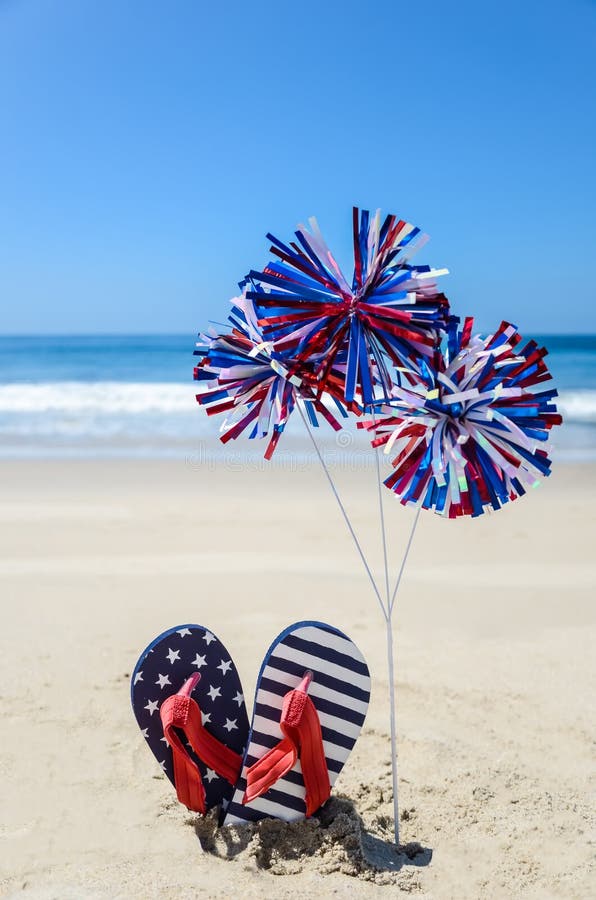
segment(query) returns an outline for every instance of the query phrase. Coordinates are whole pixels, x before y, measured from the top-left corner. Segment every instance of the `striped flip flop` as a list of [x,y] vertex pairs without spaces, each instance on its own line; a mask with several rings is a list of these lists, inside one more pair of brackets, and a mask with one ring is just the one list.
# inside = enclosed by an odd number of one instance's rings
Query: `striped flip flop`
[[131,699],[135,716],[147,743],[168,778],[176,789],[179,801],[192,810],[203,813],[218,805],[226,806],[239,776],[249,728],[245,704],[238,672],[224,645],[208,630],[201,626],[189,624],[171,629],[158,636],[141,655],[131,677]]
[[355,743],[365,720],[370,694],[370,674],[364,658],[354,643],[339,630],[319,622],[307,621],[294,624],[280,634],[268,650],[258,676],[252,722],[241,775],[223,821],[224,826],[273,817],[288,821],[296,821],[310,815],[325,802]]

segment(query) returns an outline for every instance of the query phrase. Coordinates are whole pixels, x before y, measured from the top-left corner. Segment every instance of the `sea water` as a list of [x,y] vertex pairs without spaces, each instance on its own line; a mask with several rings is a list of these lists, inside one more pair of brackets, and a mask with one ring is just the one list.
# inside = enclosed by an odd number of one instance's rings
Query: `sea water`
[[[224,449],[218,442],[219,417],[208,417],[195,401],[196,387],[193,378],[194,335],[120,336],[34,336],[0,337],[0,454],[3,458],[100,456],[197,458],[201,455],[244,453],[260,455],[264,449],[263,441],[238,440]],[[596,459],[596,335],[543,335],[535,338],[550,351],[546,360],[560,395],[558,403],[564,418],[564,427],[554,430],[553,458],[573,460]],[[316,432],[323,447],[345,453],[364,449],[365,435],[334,434],[324,423]],[[280,450],[307,448],[302,423],[294,416],[280,445]]]

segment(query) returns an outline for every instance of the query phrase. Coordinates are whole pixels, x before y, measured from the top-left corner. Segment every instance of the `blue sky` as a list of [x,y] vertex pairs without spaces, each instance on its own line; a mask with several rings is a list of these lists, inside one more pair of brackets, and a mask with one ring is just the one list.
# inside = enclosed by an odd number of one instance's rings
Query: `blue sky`
[[488,329],[506,317],[526,331],[596,332],[596,293],[593,270],[596,197],[595,165],[596,3],[589,0],[474,2],[357,3],[350,0],[305,0],[301,3],[100,0],[0,0],[0,106],[2,110],[0,234],[0,333],[195,332],[210,318],[224,319],[229,298],[246,269],[266,263],[268,229],[286,240],[297,223],[315,214],[331,246],[349,267],[351,204],[398,213],[429,232],[432,240],[415,260],[451,268],[444,285],[456,312],[476,315],[479,328]]

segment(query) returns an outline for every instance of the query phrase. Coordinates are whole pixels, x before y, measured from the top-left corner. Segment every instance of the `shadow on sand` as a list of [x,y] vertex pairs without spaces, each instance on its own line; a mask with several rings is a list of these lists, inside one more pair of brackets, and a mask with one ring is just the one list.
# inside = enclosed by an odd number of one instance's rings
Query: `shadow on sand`
[[398,873],[405,867],[425,867],[432,861],[432,850],[414,842],[396,847],[391,838],[392,822],[386,817],[379,816],[374,820],[372,828],[367,830],[351,799],[333,797],[310,819],[288,824],[276,819],[265,819],[253,824],[218,828],[216,814],[189,821],[194,827],[203,851],[223,859],[250,858],[258,868],[268,870],[276,874],[293,874],[300,871],[307,861],[322,873],[340,871],[346,874],[373,880],[380,873]]

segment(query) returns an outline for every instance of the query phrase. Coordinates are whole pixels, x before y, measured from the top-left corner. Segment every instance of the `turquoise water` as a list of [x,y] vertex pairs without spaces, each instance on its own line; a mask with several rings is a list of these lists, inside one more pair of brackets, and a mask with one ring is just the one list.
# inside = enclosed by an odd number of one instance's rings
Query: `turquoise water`
[[[21,457],[110,455],[139,456],[184,456],[205,444],[217,453],[218,422],[208,419],[195,402],[195,386],[192,378],[194,335],[118,336],[0,337],[0,457]],[[596,335],[545,335],[535,338],[549,349],[547,361],[558,389],[565,424],[555,435],[553,455],[568,459],[596,459]],[[290,422],[286,444],[298,439],[299,432]],[[242,442],[242,449],[262,453],[258,442]],[[337,440],[326,428],[319,432],[322,442]]]
[[47,382],[52,383],[101,381],[133,383],[185,383],[192,379],[194,335],[168,336],[95,336],[42,337],[34,336],[0,337],[0,384]]

